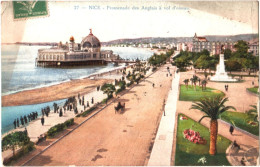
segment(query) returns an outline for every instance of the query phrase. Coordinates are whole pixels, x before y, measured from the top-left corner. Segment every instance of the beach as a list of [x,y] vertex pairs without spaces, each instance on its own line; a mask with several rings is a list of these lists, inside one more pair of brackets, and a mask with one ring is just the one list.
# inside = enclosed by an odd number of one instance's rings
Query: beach
[[[2,107],[11,106],[25,105],[36,104],[53,101],[57,100],[64,99],[74,96],[76,96],[80,93],[81,94],[86,94],[92,91],[98,86],[102,86],[105,83],[110,83],[114,81],[114,79],[118,79],[123,76],[122,75],[121,71],[119,74],[119,71],[126,67],[120,67],[122,68],[115,69],[108,72],[106,72],[98,74],[94,74],[86,78],[81,79],[77,79],[55,85],[29,90],[27,90],[12,94],[8,95],[2,96]],[[130,65],[125,68],[130,68],[131,65]]]

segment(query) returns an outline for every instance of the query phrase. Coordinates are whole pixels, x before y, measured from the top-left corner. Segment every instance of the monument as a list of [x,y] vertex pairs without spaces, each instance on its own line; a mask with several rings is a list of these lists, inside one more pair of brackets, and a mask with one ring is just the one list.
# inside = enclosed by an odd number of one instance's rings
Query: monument
[[221,49],[221,53],[219,57],[219,63],[218,63],[216,68],[216,72],[214,76],[209,79],[212,81],[217,81],[222,82],[229,81],[227,82],[232,81],[230,82],[234,81],[238,81],[235,79],[233,79],[227,75],[227,72],[225,71],[224,56],[224,47],[222,44]]

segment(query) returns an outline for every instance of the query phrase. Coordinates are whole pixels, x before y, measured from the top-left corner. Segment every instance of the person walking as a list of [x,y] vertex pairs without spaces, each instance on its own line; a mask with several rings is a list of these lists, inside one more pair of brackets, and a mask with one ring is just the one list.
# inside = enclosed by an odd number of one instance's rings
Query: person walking
[[16,118],[13,123],[14,125],[14,129],[16,129]]
[[91,103],[94,104],[94,98],[92,96]]
[[17,127],[19,127],[19,120],[18,117],[16,123]]
[[231,124],[229,131],[232,136],[233,134],[234,128]]
[[31,121],[29,113],[27,116],[28,118],[28,122],[30,122]]
[[21,115],[20,119],[22,126],[24,125],[24,121],[22,116]]
[[238,145],[236,141],[235,139],[231,147],[232,148],[233,148],[237,147],[239,151],[240,149],[240,145]]
[[41,119],[41,123],[43,127],[45,121],[43,116]]
[[28,117],[24,116],[24,121],[26,125],[27,123],[27,118]]
[[59,117],[62,117],[63,115],[62,108],[61,108],[59,113]]

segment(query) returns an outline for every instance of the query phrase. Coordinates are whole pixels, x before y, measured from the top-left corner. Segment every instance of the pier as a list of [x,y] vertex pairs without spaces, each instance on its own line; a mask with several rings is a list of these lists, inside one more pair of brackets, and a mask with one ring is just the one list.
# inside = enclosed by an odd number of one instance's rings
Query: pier
[[136,61],[133,61],[121,59],[117,59],[111,60],[113,59],[107,60],[101,59],[97,59],[79,60],[64,60],[60,61],[46,60],[39,60],[36,58],[35,62],[35,66],[44,67],[54,67],[71,66],[76,66],[93,65],[106,65],[108,63],[114,63],[116,65],[123,63],[127,63],[125,64],[127,65],[131,63],[136,63]]

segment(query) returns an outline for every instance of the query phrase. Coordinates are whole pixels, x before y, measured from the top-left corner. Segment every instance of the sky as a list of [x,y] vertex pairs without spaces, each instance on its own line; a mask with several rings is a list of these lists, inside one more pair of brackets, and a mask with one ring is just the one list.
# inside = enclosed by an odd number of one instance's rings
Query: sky
[[[156,37],[193,37],[196,31],[198,36],[211,35],[231,35],[251,33],[258,33],[258,3],[254,2],[232,2],[226,3],[218,2],[215,4],[202,2],[184,3],[155,1],[151,2],[136,2],[126,1],[123,2],[48,2],[49,12],[49,16],[45,17],[14,21],[13,18],[12,4],[8,2],[1,4],[2,11],[1,16],[1,32],[2,34],[1,39],[2,43],[11,42],[65,42],[69,40],[70,36],[74,36],[76,42],[80,42],[82,38],[88,35],[90,27],[94,35],[98,37],[102,42],[123,38]],[[99,6],[99,9],[89,9],[92,5]],[[127,9],[116,9],[113,7],[122,7]],[[137,11],[136,7],[140,8]]]

